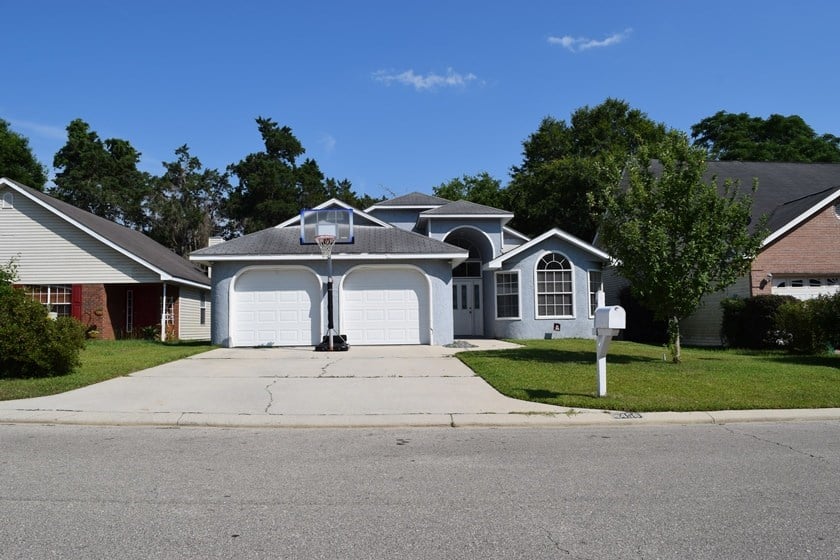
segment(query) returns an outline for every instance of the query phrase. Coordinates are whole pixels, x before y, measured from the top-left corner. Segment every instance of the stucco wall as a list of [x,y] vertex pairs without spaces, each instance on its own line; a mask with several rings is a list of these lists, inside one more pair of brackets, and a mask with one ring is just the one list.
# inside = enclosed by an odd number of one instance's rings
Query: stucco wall
[[501,254],[503,246],[502,226],[499,219],[459,219],[455,220],[441,219],[435,219],[429,221],[429,237],[441,241],[446,241],[447,236],[455,230],[466,229],[473,229],[488,240],[492,244],[493,252],[492,256],[485,256],[485,260],[490,260]]
[[412,231],[416,224],[418,215],[421,210],[415,209],[376,209],[369,212],[369,214],[381,220],[408,231]]
[[[504,262],[503,271],[520,270],[520,305],[521,315],[519,319],[496,319],[495,282],[495,271],[487,271],[485,277],[485,289],[489,296],[488,304],[485,308],[485,323],[488,336],[499,338],[530,339],[540,339],[550,335],[565,338],[594,338],[592,331],[594,322],[589,313],[589,289],[588,270],[601,270],[603,264],[589,253],[567,244],[556,238],[549,238],[538,246],[513,257]],[[574,317],[544,319],[536,317],[536,266],[540,259],[546,254],[551,252],[561,253],[570,261],[573,269]],[[555,323],[561,328],[558,332],[554,330]]]
[[[337,328],[341,327],[341,285],[343,277],[354,268],[360,266],[407,266],[417,268],[428,277],[430,288],[430,312],[431,345],[444,345],[454,341],[453,330],[451,281],[451,268],[448,262],[438,261],[409,261],[393,260],[384,265],[382,261],[364,260],[347,261],[335,260],[333,264],[334,294],[334,321]],[[217,263],[213,265],[212,278],[213,283],[212,294],[211,339],[213,343],[223,346],[230,346],[230,309],[229,300],[232,280],[238,272],[248,267],[264,265],[275,268],[282,265],[253,262],[239,262],[237,263]],[[327,278],[327,262],[320,259],[316,261],[296,262],[289,266],[309,268],[317,274],[325,284]],[[322,325],[326,325],[326,299],[322,299]]]

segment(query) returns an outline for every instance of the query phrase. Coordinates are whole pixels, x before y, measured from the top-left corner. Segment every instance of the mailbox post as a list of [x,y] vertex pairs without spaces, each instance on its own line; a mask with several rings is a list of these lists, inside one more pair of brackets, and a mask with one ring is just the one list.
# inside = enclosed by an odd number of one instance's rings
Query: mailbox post
[[599,291],[598,298],[599,307],[595,310],[594,333],[596,335],[597,373],[598,396],[606,396],[606,356],[612,337],[620,334],[620,330],[626,328],[626,311],[620,306],[603,306],[603,293]]

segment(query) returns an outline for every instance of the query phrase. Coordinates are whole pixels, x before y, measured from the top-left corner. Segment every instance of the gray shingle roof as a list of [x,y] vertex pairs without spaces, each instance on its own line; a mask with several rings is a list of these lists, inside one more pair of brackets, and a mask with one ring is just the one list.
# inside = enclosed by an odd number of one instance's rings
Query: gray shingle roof
[[130,229],[88,212],[10,179],[5,179],[39,201],[104,238],[120,248],[177,280],[182,280],[210,287],[209,278],[201,269],[140,232]]
[[[748,193],[757,178],[758,186],[753,199],[752,213],[753,223],[757,223],[761,216],[768,215],[768,229],[771,234],[782,228],[840,188],[840,164],[817,163],[749,162],[731,161],[712,161],[707,163],[705,180],[710,182],[716,176],[718,185],[722,187],[726,179],[738,180],[740,192]],[[661,165],[653,161],[651,168],[656,173],[661,170]]]
[[444,216],[451,215],[455,216],[472,215],[492,215],[501,217],[505,216],[512,217],[513,215],[511,212],[467,201],[463,200],[447,203],[439,207],[422,212],[420,216]]
[[769,216],[768,227],[771,232],[776,231],[829,195],[830,191],[840,188],[840,164],[822,164],[759,162],[708,162],[707,177],[716,175],[720,184],[725,178],[739,179],[741,188],[746,190],[752,187],[754,177],[758,179],[758,187],[753,200],[753,221],[757,221],[760,216],[765,214]]
[[419,207],[438,206],[452,202],[443,198],[417,192],[414,192],[404,195],[375,204],[373,208],[378,207],[399,206],[403,207],[407,206],[414,207]]
[[[354,244],[335,245],[332,255],[360,255],[364,254],[397,256],[401,255],[429,255],[430,257],[456,254],[465,258],[468,254],[466,250],[422,235],[396,228],[385,228],[377,226],[354,226]],[[217,257],[241,257],[245,258],[257,256],[301,256],[310,255],[320,258],[320,251],[316,245],[301,245],[299,227],[287,227],[285,228],[269,228],[210,247],[196,251],[191,254],[191,259],[202,262],[211,262]]]

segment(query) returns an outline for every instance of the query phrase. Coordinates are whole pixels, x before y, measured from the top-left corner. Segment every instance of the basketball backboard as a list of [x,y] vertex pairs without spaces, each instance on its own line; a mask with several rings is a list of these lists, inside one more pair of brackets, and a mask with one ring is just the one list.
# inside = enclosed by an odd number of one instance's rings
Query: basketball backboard
[[329,209],[306,209],[301,211],[300,230],[300,244],[305,245],[316,245],[316,236],[331,235],[336,237],[336,244],[354,244],[353,227],[353,209],[331,208]]

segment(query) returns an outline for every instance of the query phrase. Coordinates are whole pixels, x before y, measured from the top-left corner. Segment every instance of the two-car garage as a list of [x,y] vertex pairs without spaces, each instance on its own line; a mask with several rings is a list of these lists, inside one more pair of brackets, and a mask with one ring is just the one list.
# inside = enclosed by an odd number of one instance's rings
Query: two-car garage
[[[231,334],[233,346],[310,346],[320,341],[326,326],[325,295],[321,278],[307,267],[257,267],[244,270],[234,280],[232,292]],[[423,272],[413,266],[369,266],[361,265],[350,269],[343,277],[336,277],[336,323],[341,334],[347,335],[350,345],[410,344],[431,344],[429,280]]]

